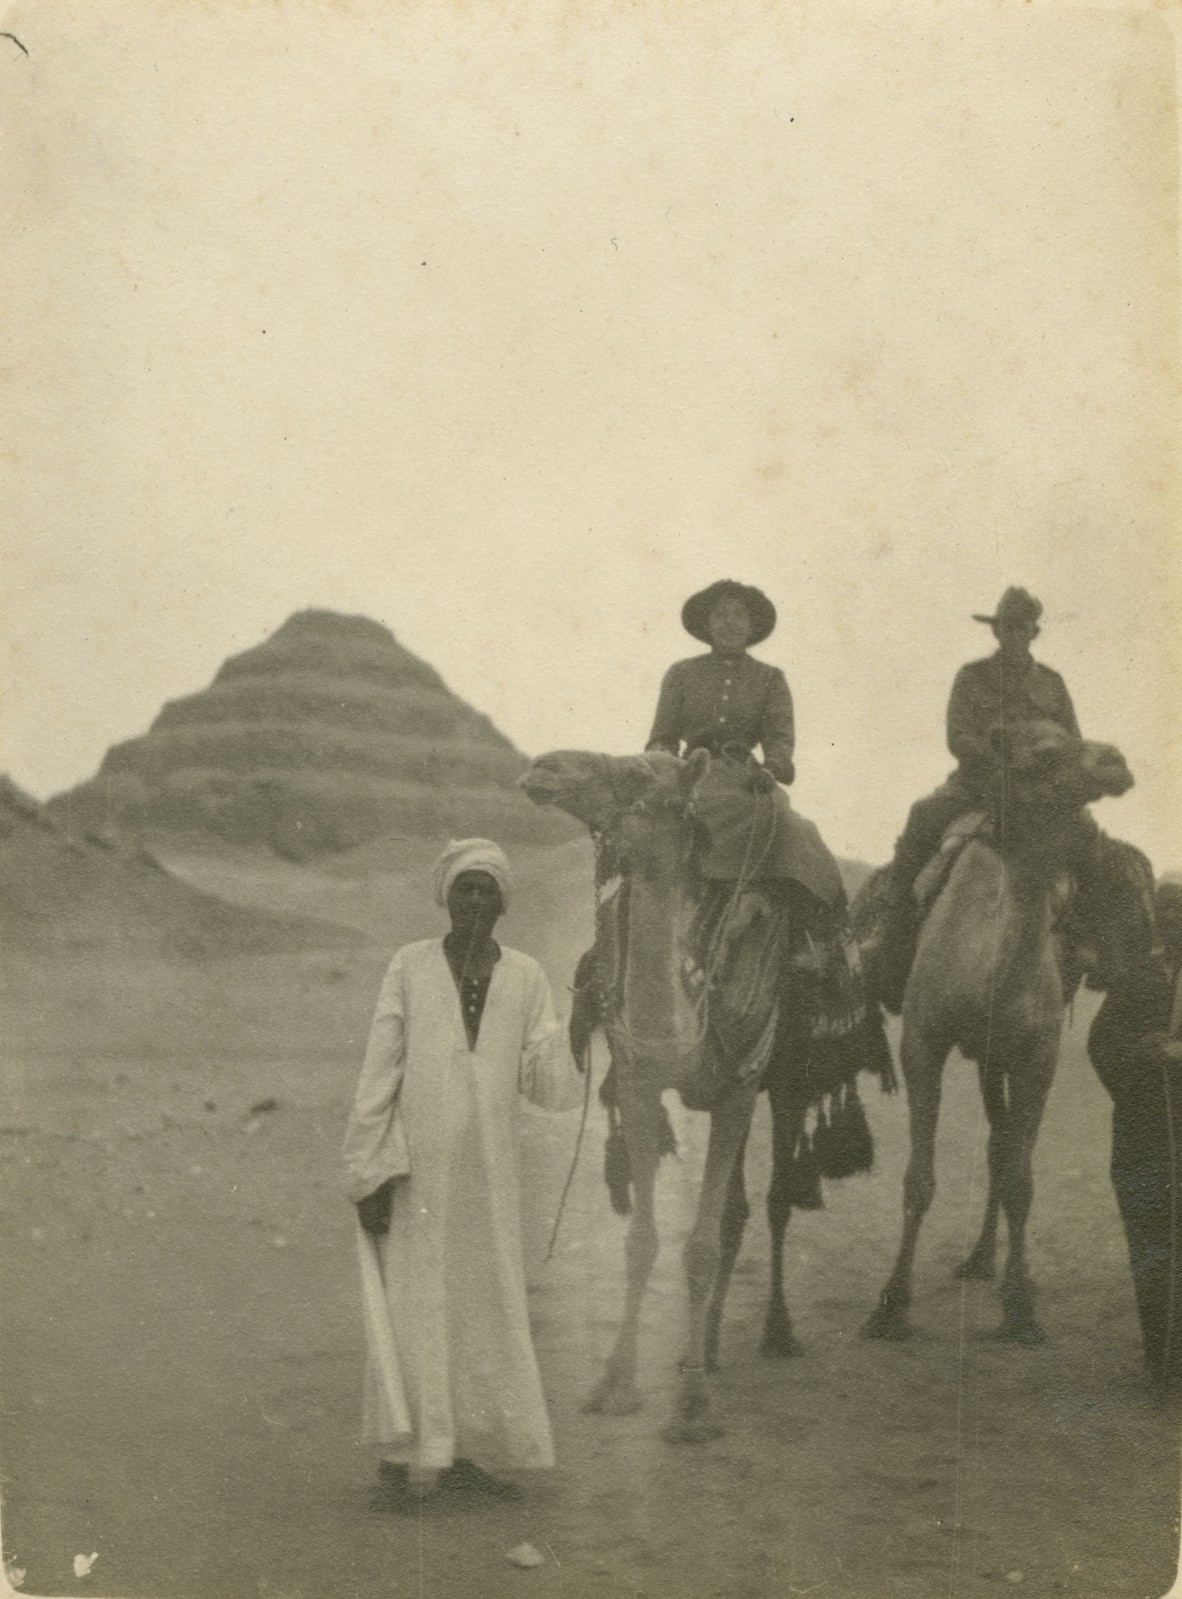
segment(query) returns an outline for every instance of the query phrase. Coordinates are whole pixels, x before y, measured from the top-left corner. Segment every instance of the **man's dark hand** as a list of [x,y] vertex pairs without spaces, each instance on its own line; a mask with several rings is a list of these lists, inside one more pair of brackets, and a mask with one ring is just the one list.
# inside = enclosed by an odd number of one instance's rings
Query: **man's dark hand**
[[751,782],[752,789],[757,793],[766,794],[771,794],[775,792],[777,785],[776,776],[766,767],[756,767],[752,775]]
[[1172,1038],[1165,1029],[1152,1031],[1142,1036],[1137,1045],[1137,1057],[1142,1064],[1159,1065],[1166,1061],[1177,1061],[1182,1058],[1182,1039]]
[[357,1203],[358,1218],[363,1229],[372,1236],[382,1236],[388,1232],[392,1207],[393,1187],[393,1180],[389,1179],[375,1191]]

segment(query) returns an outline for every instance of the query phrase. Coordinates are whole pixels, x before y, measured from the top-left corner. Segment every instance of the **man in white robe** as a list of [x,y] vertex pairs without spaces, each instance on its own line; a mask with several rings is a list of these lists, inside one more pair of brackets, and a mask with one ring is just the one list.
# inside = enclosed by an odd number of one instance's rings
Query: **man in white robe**
[[542,970],[530,956],[497,945],[490,935],[511,889],[508,861],[495,843],[476,839],[451,844],[436,867],[435,892],[453,923],[448,936],[407,945],[393,958],[382,985],[344,1145],[348,1197],[357,1205],[368,1350],[362,1435],[382,1450],[375,1507],[394,1508],[440,1489],[466,1488],[514,1496],[515,1488],[489,1474],[494,1470],[553,1467],[553,1442],[528,1322],[519,1211],[517,1109],[519,1094],[545,1109],[565,1110],[580,1102],[580,1082]]

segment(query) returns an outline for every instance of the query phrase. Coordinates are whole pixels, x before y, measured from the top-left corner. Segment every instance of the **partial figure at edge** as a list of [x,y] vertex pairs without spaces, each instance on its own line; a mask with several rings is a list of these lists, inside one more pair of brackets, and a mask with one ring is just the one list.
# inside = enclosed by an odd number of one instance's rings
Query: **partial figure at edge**
[[1176,1389],[1182,1381],[1182,1060],[1182,883],[1165,881],[1156,890],[1156,919],[1160,945],[1117,975],[1089,1030],[1088,1050],[1093,1066],[1113,1101],[1111,1176],[1128,1245],[1133,1285],[1147,1369],[1154,1385]]

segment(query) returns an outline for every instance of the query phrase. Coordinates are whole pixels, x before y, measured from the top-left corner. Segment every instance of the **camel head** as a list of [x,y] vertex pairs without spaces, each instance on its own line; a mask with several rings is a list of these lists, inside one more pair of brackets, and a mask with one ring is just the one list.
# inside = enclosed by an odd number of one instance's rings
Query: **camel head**
[[552,805],[579,819],[595,834],[613,832],[626,822],[663,815],[683,817],[692,807],[692,799],[709,766],[709,754],[699,750],[685,761],[663,752],[619,757],[580,751],[564,750],[537,756],[520,780],[520,788],[538,805]]
[[993,746],[1002,763],[1012,800],[1025,809],[1065,816],[1101,798],[1121,796],[1133,785],[1133,778],[1121,753],[1112,745],[1077,738],[1050,721],[1026,721],[993,730]]

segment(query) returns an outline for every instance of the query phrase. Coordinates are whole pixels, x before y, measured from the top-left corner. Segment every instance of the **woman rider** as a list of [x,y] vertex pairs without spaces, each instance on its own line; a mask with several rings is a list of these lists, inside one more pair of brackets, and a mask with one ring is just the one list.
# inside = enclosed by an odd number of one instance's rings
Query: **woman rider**
[[[715,757],[695,796],[695,814],[707,837],[697,866],[707,888],[695,925],[699,951],[712,948],[722,965],[714,987],[716,1007],[725,1005],[725,973],[750,933],[766,925],[742,913],[733,918],[734,952],[727,926],[736,903],[736,885],[778,886],[771,898],[789,914],[774,917],[768,932],[782,944],[781,968],[794,994],[793,1011],[811,1040],[813,1094],[853,1080],[861,1066],[880,1071],[885,1086],[890,1079],[890,1058],[877,1013],[866,1011],[860,968],[848,931],[845,892],[837,866],[814,825],[794,811],[782,786],[794,782],[794,708],[788,684],[781,669],[750,657],[747,649],[769,637],[777,623],[774,605],[759,589],[727,579],[715,582],[686,601],[681,614],[686,631],[711,647],[709,653],[677,662],[665,673],[647,749],[682,756],[703,748]],[[594,984],[595,950],[584,956],[576,977],[570,1039],[577,1058],[601,1018]],[[692,1108],[708,1108],[717,1085],[711,1080],[682,1087],[682,1100]],[[799,1182],[794,1204],[819,1204],[815,1175]],[[801,988],[806,966],[812,971],[811,993]],[[855,1123],[861,1114],[852,1094],[849,1112]],[[727,1017],[715,1012],[715,1023],[725,1032]],[[752,752],[762,750],[762,765]]]
[[661,749],[676,755],[699,748],[748,762],[755,745],[762,747],[764,762],[752,786],[773,793],[777,783],[793,783],[794,717],[791,693],[781,669],[749,657],[747,649],[769,637],[777,622],[774,606],[759,589],[724,579],[692,596],[682,608],[682,624],[692,636],[712,646],[710,653],[674,663],[664,677],[647,750]]
[[[684,605],[681,619],[688,633],[710,646],[710,652],[675,663],[664,676],[647,748],[681,756],[703,748],[715,758],[695,797],[696,814],[708,838],[698,866],[710,888],[699,925],[702,948],[714,942],[717,920],[728,916],[736,882],[777,886],[776,899],[790,910],[780,936],[785,938],[783,970],[793,969],[792,985],[801,983],[804,931],[816,987],[802,1008],[810,1030],[818,1072],[831,1069],[835,1082],[854,1075],[862,1064],[887,1073],[889,1054],[874,1017],[873,1038],[865,1008],[860,967],[848,933],[845,892],[837,865],[815,826],[793,809],[784,787],[794,782],[795,725],[792,695],[783,671],[746,653],[773,633],[776,609],[760,589],[726,579],[695,593]],[[762,750],[762,765],[752,752]]]
[[[843,915],[846,899],[837,866],[814,825],[795,812],[781,786],[794,782],[794,717],[791,693],[782,670],[748,655],[748,648],[768,637],[777,623],[774,605],[759,589],[727,579],[716,582],[687,600],[681,618],[689,634],[711,645],[710,653],[675,663],[665,675],[647,748],[682,755],[701,747],[717,757],[699,793],[698,814],[711,840],[701,864],[706,879],[793,881],[807,890],[813,901]],[[757,746],[763,751],[762,766],[752,753]],[[771,807],[757,797],[771,795]]]

